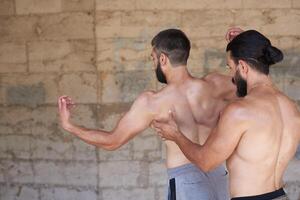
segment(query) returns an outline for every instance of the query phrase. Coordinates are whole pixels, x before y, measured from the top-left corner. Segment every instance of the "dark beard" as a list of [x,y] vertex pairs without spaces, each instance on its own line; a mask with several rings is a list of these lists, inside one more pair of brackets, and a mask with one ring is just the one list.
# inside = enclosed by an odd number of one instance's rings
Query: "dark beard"
[[156,76],[158,81],[162,83],[167,84],[167,82],[166,77],[162,71],[160,63],[157,64],[156,72]]
[[237,87],[236,95],[239,97],[245,97],[247,94],[247,81],[242,78],[239,72],[240,71],[237,71],[233,79],[232,80],[232,81]]

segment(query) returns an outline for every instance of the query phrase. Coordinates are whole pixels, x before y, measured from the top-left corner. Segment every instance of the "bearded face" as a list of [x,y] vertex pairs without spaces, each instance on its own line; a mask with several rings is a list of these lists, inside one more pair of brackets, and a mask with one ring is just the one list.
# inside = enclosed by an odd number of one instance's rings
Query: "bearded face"
[[239,71],[240,70],[237,70],[232,81],[237,87],[237,89],[236,93],[238,97],[245,97],[247,94],[247,81],[244,79],[242,77]]
[[158,81],[162,83],[167,84],[166,76],[164,74],[161,68],[161,65],[159,61],[156,68],[156,76]]

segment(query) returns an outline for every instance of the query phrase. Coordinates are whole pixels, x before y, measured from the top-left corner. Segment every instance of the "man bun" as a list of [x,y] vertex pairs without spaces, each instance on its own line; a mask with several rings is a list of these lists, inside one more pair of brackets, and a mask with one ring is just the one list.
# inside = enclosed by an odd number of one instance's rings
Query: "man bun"
[[282,51],[275,47],[271,45],[270,45],[266,47],[264,51],[264,58],[266,62],[266,64],[271,65],[272,65],[281,61],[282,61],[284,56],[283,55]]

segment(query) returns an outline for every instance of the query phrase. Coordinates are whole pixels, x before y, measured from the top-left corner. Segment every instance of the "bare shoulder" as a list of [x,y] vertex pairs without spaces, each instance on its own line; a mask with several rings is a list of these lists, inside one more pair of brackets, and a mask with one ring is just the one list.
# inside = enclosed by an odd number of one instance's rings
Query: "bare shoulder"
[[232,84],[231,79],[233,78],[231,77],[217,72],[214,72],[210,73],[203,77],[203,81],[204,80],[211,83],[218,85],[221,85],[225,83]]
[[243,102],[243,100],[236,100],[235,102],[229,103],[221,113],[220,118],[218,123],[218,127],[225,131],[223,132],[233,134],[231,133],[236,133],[239,135],[243,134],[248,130],[250,126],[249,122],[250,120],[248,111],[249,109],[248,105]]
[[140,99],[145,100],[150,98],[157,93],[153,91],[148,90],[150,91],[145,91],[140,94],[137,99]]
[[207,83],[204,79],[204,77],[202,78],[197,78],[193,77],[191,80],[189,85],[188,85],[189,87],[187,89],[197,90],[200,91],[207,89],[208,84]]
[[286,117],[285,117],[292,125],[292,130],[296,130],[295,133],[298,134],[298,138],[300,143],[300,116],[299,105],[297,105],[296,101],[293,100],[286,95],[281,92],[279,92],[279,101],[281,105],[283,113]]
[[167,86],[169,87],[165,87],[160,90],[156,92],[152,91],[146,91],[140,94],[134,103],[137,104],[138,104],[144,107],[147,107],[148,110],[150,110],[158,112],[158,108],[162,105],[166,105],[170,103],[168,100],[171,96],[172,98],[172,91],[171,87]]
[[251,109],[247,100],[243,99],[238,99],[234,101],[233,101],[227,105],[221,113],[221,116],[224,117],[229,118],[229,119],[234,121],[241,120],[247,120],[247,119],[249,116]]
[[290,114],[294,115],[294,117],[299,118],[300,118],[300,114],[298,105],[297,105],[296,101],[295,101],[283,93],[279,91],[278,94],[279,99],[280,103],[284,106],[284,110],[286,110],[290,112]]
[[236,99],[236,87],[233,83],[232,81],[232,77],[218,73],[214,72],[209,74],[202,78],[211,86],[212,89],[210,90],[214,91],[214,93],[216,97],[228,100],[231,100]]
[[135,102],[134,100],[134,105],[145,106],[149,106],[153,100],[153,97],[156,93],[153,91],[146,91],[142,93],[136,98]]
[[293,118],[294,117],[298,123],[300,129],[300,116],[299,105],[296,104],[298,103],[284,94],[282,94],[283,98],[285,102],[286,107],[288,107],[288,109],[291,113]]

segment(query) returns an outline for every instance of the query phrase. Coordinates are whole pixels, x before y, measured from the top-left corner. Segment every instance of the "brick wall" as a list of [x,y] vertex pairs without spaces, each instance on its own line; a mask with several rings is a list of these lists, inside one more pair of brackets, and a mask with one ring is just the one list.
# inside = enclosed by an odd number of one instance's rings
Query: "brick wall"
[[[112,129],[119,118],[128,108],[139,93],[148,89],[157,89],[162,86],[157,83],[150,58],[151,47],[149,42],[157,32],[165,28],[176,27],[184,30],[192,41],[192,51],[188,65],[191,72],[196,76],[201,76],[210,71],[216,70],[225,72],[225,47],[224,34],[229,26],[239,26],[245,29],[257,29],[267,35],[275,46],[284,50],[286,60],[272,68],[272,75],[278,87],[300,104],[300,0],[189,0],[185,1],[179,0],[46,0],[0,0],[0,199],[45,200],[51,199],[76,200],[105,200],[124,199],[159,200],[164,199],[166,178],[164,163],[165,149],[159,138],[149,129],[115,152],[100,150],[84,143],[62,130],[58,125],[56,100],[59,95],[68,94],[79,104],[74,114],[74,121],[86,127]],[[292,162],[285,177],[287,190],[292,200],[300,200],[300,154],[297,159]]]

